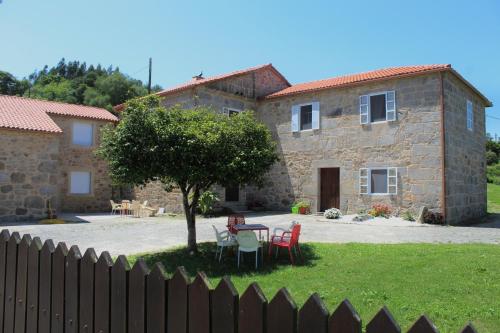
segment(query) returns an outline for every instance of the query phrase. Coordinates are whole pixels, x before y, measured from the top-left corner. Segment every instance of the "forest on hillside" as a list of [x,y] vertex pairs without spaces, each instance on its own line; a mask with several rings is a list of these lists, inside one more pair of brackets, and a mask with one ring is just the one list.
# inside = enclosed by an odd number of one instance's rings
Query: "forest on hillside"
[[[21,96],[40,99],[78,104],[101,107],[111,110],[113,106],[124,102],[129,99],[146,95],[148,93],[147,86],[142,81],[132,78],[121,72],[118,67],[110,66],[106,68],[100,65],[88,65],[84,62],[76,61],[67,61],[63,58],[58,64],[52,67],[45,65],[42,70],[36,70],[25,78],[18,79],[9,72],[0,70],[0,94]],[[161,90],[160,85],[152,86],[152,93]]]

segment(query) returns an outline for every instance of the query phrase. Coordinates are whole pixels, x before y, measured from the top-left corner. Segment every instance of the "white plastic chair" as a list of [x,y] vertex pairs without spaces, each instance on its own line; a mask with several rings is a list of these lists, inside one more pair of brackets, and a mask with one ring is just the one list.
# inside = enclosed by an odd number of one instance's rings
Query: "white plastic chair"
[[115,215],[117,211],[121,211],[122,209],[122,205],[114,202],[113,200],[110,200],[111,208],[112,206],[111,212],[112,216],[114,213]]
[[215,257],[217,260],[217,255],[219,255],[219,263],[221,260],[222,254],[224,246],[225,247],[230,247],[238,245],[236,241],[227,230],[220,232],[218,230],[213,224],[212,226],[216,235],[217,245],[216,254],[215,252]]
[[238,249],[238,269],[240,265],[240,260],[241,252],[256,252],[255,261],[255,268],[258,268],[258,250],[263,248],[257,237],[253,231],[239,231],[237,235],[237,241],[239,246]]

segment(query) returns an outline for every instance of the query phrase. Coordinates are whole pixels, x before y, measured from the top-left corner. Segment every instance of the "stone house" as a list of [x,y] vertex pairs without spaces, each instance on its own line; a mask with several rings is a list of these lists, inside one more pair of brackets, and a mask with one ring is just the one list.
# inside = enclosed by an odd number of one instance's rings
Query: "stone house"
[[0,95],[0,221],[11,221],[46,217],[48,202],[55,211],[87,212],[108,210],[112,189],[105,162],[95,156],[94,150],[99,144],[100,128],[104,125],[117,122],[118,118],[105,109],[11,96]]
[[[247,204],[254,200],[262,201],[268,209],[288,210],[296,199],[305,199],[311,201],[313,213],[333,207],[339,208],[346,214],[368,209],[375,203],[387,203],[400,212],[409,210],[416,212],[422,205],[443,213],[448,223],[453,224],[483,216],[486,212],[485,110],[492,103],[449,65],[433,65],[396,67],[300,84],[292,85],[272,65],[268,64],[214,77],[204,78],[200,75],[182,85],[159,92],[165,106],[180,104],[187,108],[197,105],[208,105],[228,115],[250,109],[255,111],[257,118],[269,127],[278,144],[280,160],[270,171],[267,185],[260,189],[253,187],[217,188],[222,204],[237,209],[245,209]],[[153,183],[135,190],[135,196],[172,211],[182,210],[179,192],[165,193],[160,185]],[[124,105],[118,105],[115,110],[121,110]]]

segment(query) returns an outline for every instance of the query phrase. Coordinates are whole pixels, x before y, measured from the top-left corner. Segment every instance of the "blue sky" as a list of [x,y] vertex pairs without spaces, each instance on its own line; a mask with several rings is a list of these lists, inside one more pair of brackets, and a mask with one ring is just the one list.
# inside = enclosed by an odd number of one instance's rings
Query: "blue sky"
[[272,63],[293,83],[315,80],[345,74],[392,66],[416,64],[449,63],[489,98],[496,106],[487,110],[487,131],[500,133],[500,77],[500,0],[453,1],[268,1],[168,1],[88,0],[84,1],[62,0],[3,0],[0,4],[0,26],[2,45],[0,52],[0,69],[8,71],[21,78],[46,64],[55,65],[60,58],[119,66],[123,72],[146,81],[148,57],[153,57],[153,82],[166,87],[185,81],[202,70],[208,76],[265,63]]

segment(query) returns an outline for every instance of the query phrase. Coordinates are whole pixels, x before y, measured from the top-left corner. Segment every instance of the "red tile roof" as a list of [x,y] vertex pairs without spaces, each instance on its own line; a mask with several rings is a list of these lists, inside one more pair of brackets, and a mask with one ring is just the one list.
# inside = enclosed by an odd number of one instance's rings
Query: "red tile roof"
[[106,110],[101,108],[78,105],[33,99],[14,96],[0,95],[0,128],[27,130],[55,133],[61,133],[62,131],[48,114],[53,114],[72,117],[92,119],[116,122],[118,118]]
[[386,68],[362,73],[343,76],[304,83],[296,84],[267,96],[266,99],[284,96],[315,91],[325,89],[334,88],[353,85],[371,81],[415,75],[430,72],[447,70],[451,68],[451,65],[447,64],[439,64],[437,65],[407,66]]
[[[271,64],[264,64],[266,65],[261,65],[220,75],[199,79],[193,79],[190,81],[184,83],[164,90],[155,94],[159,96],[164,96],[169,95],[173,93],[179,92],[202,85],[215,82],[226,79],[255,72],[264,69],[269,69],[276,73],[289,87],[291,85],[281,73]],[[118,111],[123,110],[124,104],[119,104],[113,108]]]

